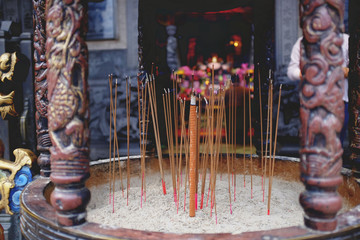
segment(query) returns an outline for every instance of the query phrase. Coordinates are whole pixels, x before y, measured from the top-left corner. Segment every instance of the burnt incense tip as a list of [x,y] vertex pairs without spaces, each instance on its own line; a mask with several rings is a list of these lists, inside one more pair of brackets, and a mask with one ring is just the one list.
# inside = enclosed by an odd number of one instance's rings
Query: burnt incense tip
[[191,95],[191,100],[190,104],[192,105],[196,105],[196,97],[193,95]]

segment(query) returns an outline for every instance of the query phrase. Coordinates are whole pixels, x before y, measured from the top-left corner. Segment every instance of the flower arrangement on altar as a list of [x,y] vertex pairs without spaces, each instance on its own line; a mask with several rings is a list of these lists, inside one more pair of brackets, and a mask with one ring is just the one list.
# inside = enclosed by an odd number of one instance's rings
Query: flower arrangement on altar
[[254,66],[246,63],[242,64],[240,68],[231,68],[231,65],[227,63],[223,63],[221,59],[216,59],[218,58],[214,57],[206,64],[200,63],[192,69],[188,66],[182,66],[177,70],[176,70],[172,76],[172,80],[176,79],[179,85],[179,94],[181,98],[185,98],[189,97],[192,91],[203,96],[209,96],[209,89],[211,89],[212,81],[212,69],[214,69],[214,88],[216,92],[221,88],[227,90],[230,86],[232,81],[239,86],[248,87],[253,91],[253,80]]

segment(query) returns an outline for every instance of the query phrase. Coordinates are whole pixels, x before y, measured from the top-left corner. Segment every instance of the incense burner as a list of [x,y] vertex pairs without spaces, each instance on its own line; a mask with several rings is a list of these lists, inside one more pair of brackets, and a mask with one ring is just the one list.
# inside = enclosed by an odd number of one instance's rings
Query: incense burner
[[[40,45],[46,52],[38,52],[47,58],[47,76],[49,105],[36,103],[41,107],[37,109],[43,119],[47,117],[49,121],[49,132],[52,144],[51,148],[48,139],[41,150],[48,156],[51,151],[50,164],[47,157],[39,161],[43,167],[42,176],[25,188],[21,198],[21,227],[23,235],[28,239],[283,239],[290,238],[305,239],[352,238],[356,239],[360,237],[360,207],[356,194],[359,187],[351,175],[340,175],[341,165],[341,148],[337,137],[343,118],[341,114],[343,106],[339,98],[343,79],[338,67],[342,60],[338,50],[340,42],[337,37],[342,27],[344,5],[343,1],[301,1],[301,20],[305,38],[301,66],[303,73],[301,108],[302,134],[301,169],[298,161],[292,162],[282,157],[282,161],[289,165],[276,174],[294,174],[294,180],[300,175],[307,189],[301,196],[301,203],[306,214],[305,225],[263,231],[247,232],[239,234],[224,233],[220,234],[180,234],[144,231],[107,226],[86,221],[86,207],[90,200],[90,191],[93,185],[100,184],[100,180],[107,180],[96,164],[109,165],[109,162],[95,162],[90,165],[88,155],[89,121],[87,83],[88,67],[86,43],[84,39],[86,31],[86,0],[47,0],[46,34],[36,34],[41,39],[35,49],[39,50]],[[142,39],[143,19],[139,19],[139,75],[142,80],[146,74],[143,58]],[[342,196],[355,201],[350,210],[337,215],[341,199],[335,192],[340,184],[339,191]],[[45,2],[34,0],[34,4],[44,4],[39,6],[37,16],[42,16],[44,21]],[[317,74],[322,71],[321,64],[331,67],[329,74]],[[47,134],[47,123],[38,129],[38,134],[43,133]],[[158,157],[155,162],[162,159],[161,147],[157,141]],[[39,21],[39,32],[45,33],[43,21]],[[91,178],[85,183],[92,171],[94,179]],[[323,172],[320,166],[327,167]],[[341,182],[347,183],[342,187]]]
[[[346,238],[350,236],[357,238],[360,227],[359,213],[360,211],[360,198],[356,196],[360,188],[352,176],[344,174],[342,177],[344,182],[339,188],[340,194],[349,205],[350,210],[342,213],[337,217],[338,226],[335,231],[323,233],[311,230],[301,225],[265,231],[246,232],[239,234],[224,233],[214,234],[178,234],[163,232],[153,232],[122,228],[89,222],[73,227],[61,227],[56,222],[55,210],[50,206],[49,197],[54,188],[54,186],[48,178],[40,178],[30,184],[25,190],[22,195],[22,200],[21,204],[22,208],[22,232],[27,239],[36,239],[40,236],[43,239],[57,238],[62,239],[71,239],[76,237],[80,239],[193,239],[262,239],[267,238],[287,239],[291,238],[302,239],[312,239],[338,237]],[[101,185],[108,185],[108,170],[109,162],[103,159],[102,161],[92,162],[90,169],[91,176],[86,185],[94,194],[99,193],[95,189],[99,189]],[[285,178],[290,181],[299,181],[299,159],[280,157],[276,157],[275,177]],[[147,170],[148,174],[156,175],[160,179],[158,162],[157,158],[147,158]],[[140,168],[140,157],[132,156],[131,168],[132,170],[132,177],[139,178]],[[256,155],[254,155],[254,165],[259,166],[254,168],[254,175],[260,175],[260,162]],[[226,164],[222,168],[224,178],[226,175]],[[237,155],[238,160],[242,160],[243,155]],[[102,197],[108,198],[107,194],[103,194]],[[164,156],[165,161],[168,161],[166,154]],[[274,206],[271,208],[279,208],[282,206]],[[249,161],[248,154],[245,161]],[[126,157],[120,159],[125,162]],[[169,189],[168,194],[172,193]],[[240,204],[236,202],[233,204]]]

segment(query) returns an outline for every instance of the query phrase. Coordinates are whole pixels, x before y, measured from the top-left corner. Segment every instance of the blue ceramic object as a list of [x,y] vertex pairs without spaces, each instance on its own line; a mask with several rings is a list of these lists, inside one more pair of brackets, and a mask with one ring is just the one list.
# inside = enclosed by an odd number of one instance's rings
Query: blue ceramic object
[[14,180],[15,184],[14,188],[10,189],[9,204],[10,208],[13,212],[18,213],[20,210],[20,195],[25,186],[32,181],[32,174],[30,168],[27,166],[23,166],[17,173]]

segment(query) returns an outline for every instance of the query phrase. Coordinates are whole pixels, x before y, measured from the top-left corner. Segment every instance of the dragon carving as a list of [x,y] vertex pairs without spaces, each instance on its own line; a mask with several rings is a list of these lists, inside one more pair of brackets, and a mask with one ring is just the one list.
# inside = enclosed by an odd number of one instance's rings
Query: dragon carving
[[85,221],[86,213],[85,209],[90,199],[90,192],[85,186],[85,181],[89,175],[88,141],[89,135],[89,107],[87,79],[88,73],[88,51],[85,41],[87,14],[87,0],[47,0],[46,33],[46,48],[48,92],[49,103],[48,108],[48,123],[49,133],[52,144],[50,149],[51,173],[50,178],[55,184],[55,188],[50,197],[50,202],[57,212],[58,223],[67,226],[77,225]]
[[15,66],[18,60],[15,52],[11,54],[9,53],[5,53],[0,56],[0,84],[1,82],[0,89],[0,112],[3,119],[8,115],[16,117],[18,114],[15,109],[14,101],[15,91],[13,90],[9,92],[9,91],[6,90],[10,87],[5,85],[10,85],[9,82],[13,80],[14,70],[15,70]]

